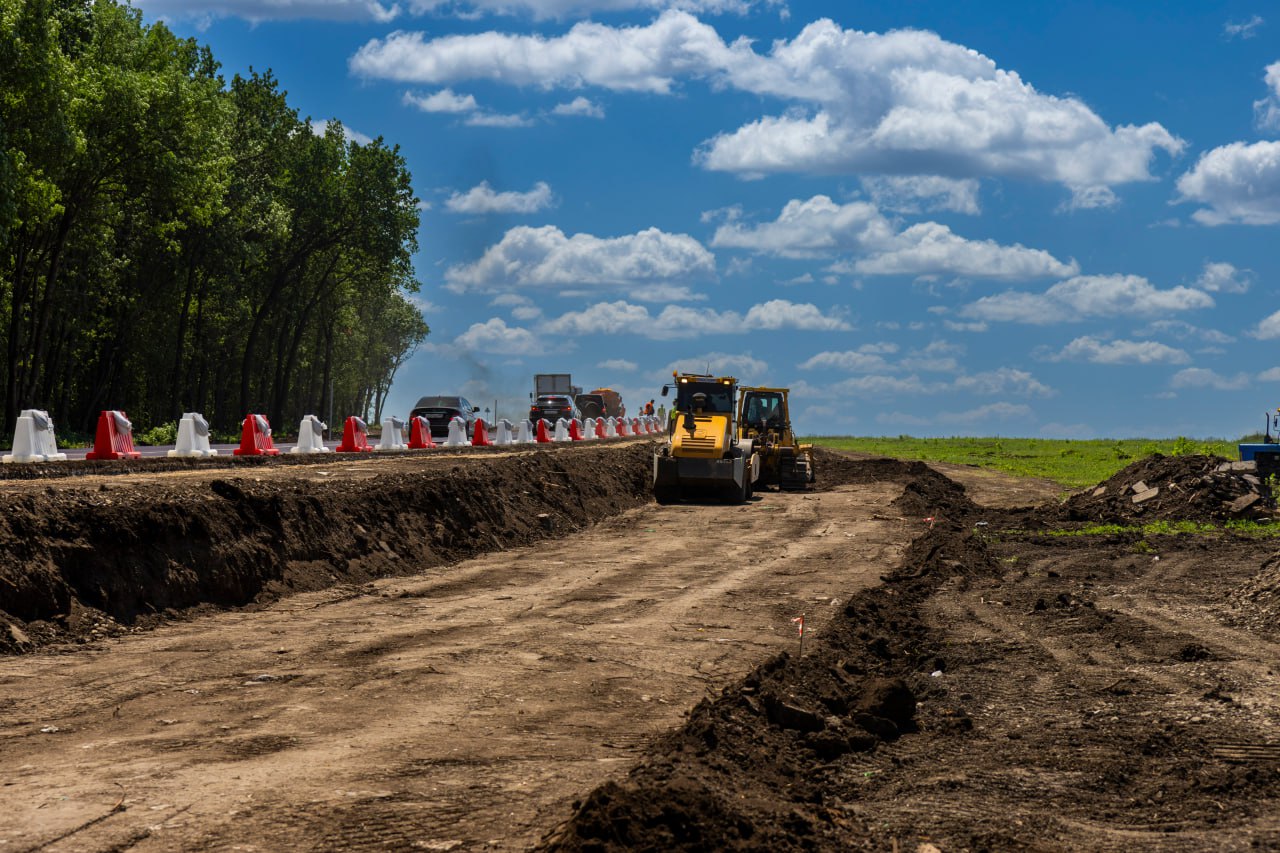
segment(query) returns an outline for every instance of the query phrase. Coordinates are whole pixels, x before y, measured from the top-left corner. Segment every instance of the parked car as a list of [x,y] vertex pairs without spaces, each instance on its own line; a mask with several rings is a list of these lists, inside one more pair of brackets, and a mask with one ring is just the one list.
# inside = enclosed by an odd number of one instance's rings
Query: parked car
[[569,420],[579,417],[579,412],[572,397],[566,394],[544,394],[538,396],[530,407],[528,419],[535,423],[540,419],[545,419],[554,424],[557,419],[562,418]]
[[410,418],[422,416],[428,420],[432,437],[447,437],[450,423],[454,417],[460,417],[464,419],[468,440],[473,434],[475,421],[479,411],[465,398],[458,396],[427,396],[420,399],[410,413]]

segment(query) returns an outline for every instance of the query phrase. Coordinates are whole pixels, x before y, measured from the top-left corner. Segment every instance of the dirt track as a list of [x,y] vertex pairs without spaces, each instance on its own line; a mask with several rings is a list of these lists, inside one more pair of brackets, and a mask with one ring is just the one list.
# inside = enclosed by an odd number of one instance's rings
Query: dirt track
[[[392,462],[380,477],[336,488],[283,476],[92,491],[17,487],[1,500],[36,501],[64,522],[93,515],[92,500],[207,501],[226,521],[199,532],[218,556],[201,571],[256,567],[248,611],[138,618],[117,594],[65,577],[75,619],[10,623],[41,641],[89,640],[0,661],[0,804],[11,817],[0,830],[0,850],[243,849],[457,849],[684,850],[1247,849],[1280,845],[1280,706],[1274,662],[1280,650],[1280,548],[1237,535],[1048,537],[1042,532],[1113,512],[1105,499],[1012,510],[1056,496],[1056,487],[949,468],[970,494],[922,464],[825,457],[826,490],[806,495],[766,494],[751,506],[645,504],[644,446],[447,463],[423,473]],[[1220,513],[1220,486],[1199,505],[1174,488],[1208,463],[1147,461],[1135,475],[1183,496],[1150,512]],[[296,558],[308,547],[331,550],[330,570],[353,583],[281,598],[290,589],[324,586],[316,566]],[[391,505],[465,520],[444,528],[410,521],[411,535],[397,539]],[[803,659],[797,659],[790,617],[803,610],[810,628]],[[177,570],[150,574],[125,566],[115,571],[171,590]],[[437,505],[436,483],[475,491],[462,505]],[[47,529],[32,547],[54,555],[69,547]],[[307,516],[310,536],[284,532],[276,522]],[[334,527],[358,519],[365,532],[345,536]],[[356,507],[333,498],[367,487]],[[14,562],[0,565],[0,579],[18,577]],[[159,512],[162,530],[183,525]],[[144,565],[157,557],[136,540]]]

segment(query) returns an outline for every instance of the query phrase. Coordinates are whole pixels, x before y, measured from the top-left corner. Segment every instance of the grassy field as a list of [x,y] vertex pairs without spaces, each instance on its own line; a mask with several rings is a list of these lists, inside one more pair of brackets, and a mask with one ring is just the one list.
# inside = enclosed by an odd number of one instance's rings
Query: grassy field
[[857,437],[817,436],[801,439],[833,449],[857,451],[905,459],[977,465],[996,469],[1017,475],[1049,479],[1071,489],[1077,489],[1103,481],[1137,459],[1156,453],[1167,455],[1212,454],[1234,459],[1238,456],[1235,442],[1212,440],[1203,442],[1186,439],[1066,440],[1003,438],[969,438]]

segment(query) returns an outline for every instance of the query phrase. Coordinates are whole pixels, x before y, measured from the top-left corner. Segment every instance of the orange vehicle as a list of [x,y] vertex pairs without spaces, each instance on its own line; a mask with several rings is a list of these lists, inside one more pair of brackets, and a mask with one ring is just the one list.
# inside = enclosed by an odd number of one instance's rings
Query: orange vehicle
[[606,387],[602,387],[577,396],[576,403],[584,418],[591,417],[595,418],[606,417],[625,417],[626,409],[618,392]]

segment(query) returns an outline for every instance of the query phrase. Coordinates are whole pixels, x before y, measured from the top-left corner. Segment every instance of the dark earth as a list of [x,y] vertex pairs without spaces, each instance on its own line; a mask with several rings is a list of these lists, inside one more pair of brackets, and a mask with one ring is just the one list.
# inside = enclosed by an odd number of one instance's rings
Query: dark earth
[[[854,582],[798,649],[768,649],[740,674],[724,678],[678,722],[636,741],[628,763],[581,789],[564,788],[524,834],[545,850],[1239,850],[1280,848],[1280,635],[1280,545],[1224,521],[1269,519],[1275,510],[1267,487],[1209,457],[1150,457],[1060,503],[1049,486],[965,470],[820,452],[817,467],[824,524],[841,524],[841,497],[887,489],[895,496],[870,515],[901,535],[901,548],[886,550],[880,578]],[[367,596],[370,581],[448,567],[484,552],[574,540],[594,528],[634,535],[650,523],[648,442],[554,452],[457,454],[406,463],[394,460],[261,465],[251,471],[195,468],[158,474],[131,470],[7,484],[0,492],[0,643],[34,663],[58,655],[112,655],[132,638],[189,625],[232,607],[256,619],[285,597],[332,587]],[[12,838],[12,849],[125,849],[148,839],[145,829],[109,842],[92,834],[135,805],[123,798],[101,817]],[[702,551],[727,548],[726,521],[757,519],[810,497],[769,493],[742,509],[692,503],[669,509],[693,528],[705,516]],[[406,842],[407,835],[344,835],[340,849],[482,849],[509,846],[500,838],[459,832],[455,839]],[[325,812],[342,821],[430,822],[414,803],[393,797],[361,812]],[[15,710],[0,719],[0,756],[20,746],[34,723]],[[222,849],[234,832],[222,826],[182,837],[187,848]],[[1144,533],[1140,526],[1156,520],[1204,524],[1193,534]],[[1099,523],[1129,527],[1118,533],[1059,536]],[[336,848],[320,836],[296,835],[300,847]],[[813,536],[818,526],[781,527],[778,536]],[[791,571],[803,574],[813,555],[796,555]]]

